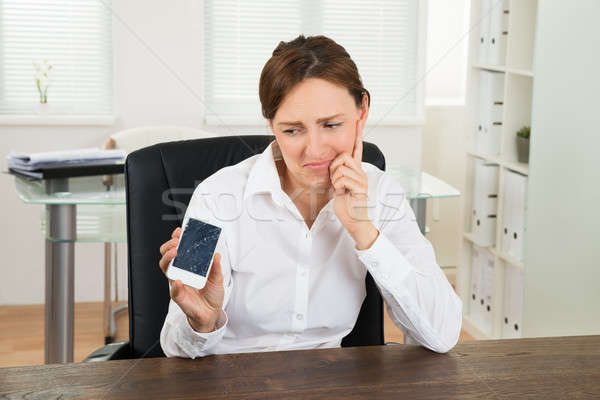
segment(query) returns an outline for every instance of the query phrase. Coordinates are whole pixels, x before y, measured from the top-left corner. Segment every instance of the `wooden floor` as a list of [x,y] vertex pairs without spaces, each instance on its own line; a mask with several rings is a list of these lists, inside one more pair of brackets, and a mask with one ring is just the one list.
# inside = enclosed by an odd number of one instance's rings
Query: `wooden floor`
[[[0,336],[0,367],[32,365],[39,365],[44,363],[44,305],[26,305],[22,306],[0,306],[0,319],[1,323]],[[102,303],[75,303],[75,336],[74,361],[79,362],[96,349],[104,345],[104,340],[102,314]],[[402,333],[394,324],[388,316],[386,311],[384,329],[386,342],[394,342],[403,343]],[[128,340],[128,315],[126,310],[117,315],[117,341]],[[474,339],[462,331],[460,341],[469,341]]]
[[[39,365],[44,363],[44,305],[20,305],[18,306],[0,306],[0,367],[32,365]],[[74,361],[79,362],[96,349],[104,345],[103,320],[103,302],[95,303],[75,303]],[[117,315],[117,334],[116,341],[128,339],[128,315],[126,310]]]

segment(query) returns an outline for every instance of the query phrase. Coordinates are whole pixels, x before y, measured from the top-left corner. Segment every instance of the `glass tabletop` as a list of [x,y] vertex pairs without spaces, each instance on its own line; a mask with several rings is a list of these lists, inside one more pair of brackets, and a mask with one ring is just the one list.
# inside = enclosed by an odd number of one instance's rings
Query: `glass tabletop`
[[436,177],[422,171],[421,185],[421,189],[418,194],[419,198],[446,198],[459,197],[461,193],[458,190],[447,183]]
[[[119,173],[114,175],[93,176],[40,180],[15,176],[16,191],[21,200],[29,204],[65,204],[78,205],[76,212],[76,242],[126,242],[126,214],[125,207],[126,201],[124,175]],[[392,165],[387,170],[402,186],[406,190],[408,199],[448,198],[460,196],[460,192],[445,182],[425,172],[417,172],[405,167]],[[41,217],[41,229],[47,239],[55,241],[47,231],[48,221],[48,213],[45,209]]]
[[114,175],[91,176],[64,178],[59,178],[42,180],[36,179],[29,179],[15,175],[15,183],[17,194],[23,202],[30,204],[51,204],[124,205],[126,202],[124,178],[124,174],[112,174]]
[[[76,205],[76,239],[67,241],[82,242],[126,242],[126,202],[124,174],[113,174],[111,175],[102,175],[41,180],[39,179],[32,179],[15,175],[15,186],[18,197],[27,204],[55,205]],[[51,236],[47,228],[49,215],[45,208],[40,215],[41,230],[46,239],[56,242],[65,241],[57,239]]]
[[[71,204],[122,205],[126,204],[124,174],[113,174],[115,175],[93,176],[40,180],[31,179],[15,176],[15,183],[18,196],[26,203],[33,204]],[[405,190],[409,199],[460,197],[460,192],[445,182],[427,173],[416,171],[408,167],[397,165],[391,165],[385,170],[400,183]]]
[[420,171],[416,171],[408,167],[400,165],[391,165],[386,168],[386,172],[399,182],[406,192],[408,200],[435,198],[443,198],[460,197],[460,192],[449,184],[427,173]]

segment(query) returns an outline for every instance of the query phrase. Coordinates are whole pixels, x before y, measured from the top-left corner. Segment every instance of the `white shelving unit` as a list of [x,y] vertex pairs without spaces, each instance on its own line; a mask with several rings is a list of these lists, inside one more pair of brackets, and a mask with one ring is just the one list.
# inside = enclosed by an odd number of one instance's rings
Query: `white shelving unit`
[[[509,171],[515,171],[523,175],[529,176],[529,164],[517,162],[516,133],[522,126],[531,126],[533,82],[535,73],[533,61],[534,38],[537,10],[537,0],[471,0],[471,26],[475,27],[471,33],[470,43],[467,97],[467,111],[471,121],[470,146],[466,154],[467,160],[467,177],[464,197],[465,207],[461,259],[457,279],[458,291],[464,305],[463,329],[477,339],[494,339],[503,338],[503,315],[505,271],[508,265],[518,268],[522,273],[526,268],[526,261],[520,261],[502,251],[501,245],[503,221],[503,202],[506,191],[505,177]],[[480,71],[491,71],[503,74],[504,89],[502,111],[502,129],[499,154],[484,154],[476,150],[475,135],[479,112],[478,107],[480,88]],[[498,166],[498,184],[495,244],[482,247],[472,232],[474,178],[475,160],[481,160]],[[474,318],[470,308],[471,298],[471,265],[474,246],[486,248],[493,256],[493,289],[490,309],[492,322],[491,330],[487,329],[478,319]],[[505,62],[501,65],[479,64],[480,38],[480,27],[485,26],[485,18],[493,18],[495,12],[502,12],[505,23],[503,30],[506,53],[499,58]],[[521,326],[515,336],[520,336]]]

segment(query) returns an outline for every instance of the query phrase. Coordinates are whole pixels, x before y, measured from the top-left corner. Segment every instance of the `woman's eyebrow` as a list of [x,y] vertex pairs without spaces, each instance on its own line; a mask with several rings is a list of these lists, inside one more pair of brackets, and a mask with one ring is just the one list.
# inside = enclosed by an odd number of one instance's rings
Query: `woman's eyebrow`
[[[315,122],[320,123],[343,115],[343,113],[339,113],[334,115],[326,117],[320,118]],[[276,125],[284,125],[299,126],[303,126],[302,122],[298,121],[292,121],[288,122],[280,122]]]

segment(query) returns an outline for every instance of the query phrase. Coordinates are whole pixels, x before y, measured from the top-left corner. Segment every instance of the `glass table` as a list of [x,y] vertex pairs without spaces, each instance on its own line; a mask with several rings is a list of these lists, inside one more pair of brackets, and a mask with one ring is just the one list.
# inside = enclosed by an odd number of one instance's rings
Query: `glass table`
[[427,173],[416,171],[410,168],[400,165],[392,165],[386,166],[386,172],[396,179],[406,191],[406,195],[413,210],[419,227],[423,235],[427,233],[426,222],[426,215],[427,199],[451,198],[460,196],[460,192],[449,184]]
[[16,191],[21,200],[28,204],[45,204],[45,211],[41,221],[41,228],[45,238],[45,363],[73,362],[74,304],[74,242],[103,242],[105,246],[104,325],[105,339],[114,336],[114,313],[127,306],[111,309],[111,292],[110,288],[111,272],[111,248],[114,244],[116,261],[116,243],[126,241],[125,187],[123,174],[37,180],[15,176]]
[[[124,174],[110,175],[110,180],[103,176],[95,176],[38,180],[31,180],[15,175],[16,191],[21,200],[28,204],[45,204],[45,211],[42,221],[42,231],[45,236],[45,363],[73,362],[74,302],[74,242],[105,242],[105,298],[110,299],[110,288],[107,284],[110,280],[110,243],[126,242],[126,203]],[[422,234],[426,234],[426,200],[432,198],[458,197],[460,192],[446,183],[426,173],[418,173],[400,166],[391,166],[386,169],[405,189]],[[105,333],[109,329],[107,320],[113,321],[110,306],[105,311]]]

